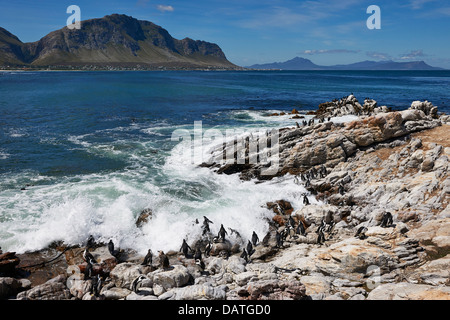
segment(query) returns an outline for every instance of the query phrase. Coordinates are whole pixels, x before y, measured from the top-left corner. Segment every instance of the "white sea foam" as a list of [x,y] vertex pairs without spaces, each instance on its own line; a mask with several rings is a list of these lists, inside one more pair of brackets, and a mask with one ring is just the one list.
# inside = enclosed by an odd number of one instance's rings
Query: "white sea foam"
[[[153,251],[162,250],[178,250],[183,240],[193,241],[200,233],[202,220],[205,215],[215,223],[210,226],[212,233],[218,233],[220,225],[237,230],[246,242],[254,231],[262,238],[268,230],[267,220],[275,214],[265,207],[266,202],[283,199],[291,202],[296,210],[303,206],[302,195],[308,191],[293,182],[293,177],[289,175],[261,183],[253,181],[241,181],[237,175],[220,175],[207,168],[198,168],[199,158],[193,164],[191,155],[183,150],[183,142],[179,142],[169,153],[161,150],[156,154],[151,152],[156,147],[152,141],[142,141],[117,139],[108,146],[129,145],[137,146],[120,150],[134,164],[125,169],[110,173],[82,175],[62,178],[40,176],[32,172],[26,172],[4,180],[9,185],[21,185],[25,180],[35,185],[24,190],[7,188],[0,190],[0,246],[5,250],[20,252],[40,249],[55,241],[61,240],[69,244],[81,244],[91,235],[103,241],[113,240],[118,247],[134,248],[143,255],[150,247]],[[89,135],[69,136],[70,141],[85,149],[105,152],[106,143],[87,142]],[[144,208],[151,208],[153,213],[151,220],[140,229],[135,224],[138,215]],[[201,156],[206,158],[218,142],[206,140]],[[310,201],[315,204],[315,199],[311,196]],[[254,132],[259,128],[248,128]],[[200,224],[193,224],[196,218]]]
[[0,160],[4,160],[9,158],[10,156],[11,155],[2,149],[0,149]]

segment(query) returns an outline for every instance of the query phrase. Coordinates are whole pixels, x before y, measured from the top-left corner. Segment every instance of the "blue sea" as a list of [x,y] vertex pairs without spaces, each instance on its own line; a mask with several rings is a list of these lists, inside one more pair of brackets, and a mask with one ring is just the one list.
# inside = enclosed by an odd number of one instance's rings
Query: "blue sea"
[[[240,180],[237,175],[219,175],[206,168],[196,166],[206,158],[218,141],[204,141],[202,158],[194,160],[183,151],[183,141],[171,139],[175,129],[193,132],[194,122],[201,123],[203,130],[216,129],[220,131],[239,129],[250,132],[296,125],[291,116],[269,117],[271,113],[296,109],[301,112],[317,110],[318,104],[353,93],[362,104],[366,96],[396,110],[407,109],[414,100],[428,100],[438,107],[440,112],[450,113],[450,71],[308,71],[166,72],[0,72],[0,247],[5,251],[23,252],[45,248],[54,241],[63,241],[68,244],[81,244],[91,235],[104,242],[112,238],[118,247],[133,248],[145,254],[148,248],[155,250],[178,250],[183,239],[193,240],[202,232],[194,220],[202,221],[204,215],[212,220],[211,230],[216,233],[222,225],[235,229],[247,240],[255,230],[262,237],[267,230],[266,219],[273,215],[265,206],[266,202],[282,199],[290,201],[296,209],[301,209],[303,188],[295,184],[291,176],[280,177],[264,183]],[[140,229],[134,223],[141,211],[147,208],[152,210],[152,219]],[[335,119],[342,122],[351,119]]]

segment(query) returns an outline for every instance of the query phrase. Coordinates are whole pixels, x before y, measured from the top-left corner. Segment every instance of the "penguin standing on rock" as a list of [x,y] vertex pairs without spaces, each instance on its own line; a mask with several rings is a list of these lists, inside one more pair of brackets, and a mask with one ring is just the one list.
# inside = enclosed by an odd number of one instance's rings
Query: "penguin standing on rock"
[[114,244],[112,240],[110,240],[108,244],[108,249],[111,255],[117,259],[118,259],[119,250],[115,250]]
[[201,259],[195,259],[196,266],[197,264],[203,272],[205,269],[205,265],[204,261],[200,258]]
[[212,223],[212,224],[214,223],[205,216],[204,217],[203,215],[204,219],[202,227],[203,231],[202,235],[207,235],[205,234],[210,232],[209,224]]
[[87,263],[84,274],[84,279],[86,280],[92,278],[93,274],[93,268],[92,261],[91,259],[87,261]]
[[368,228],[364,226],[361,226],[357,231],[355,235],[355,237],[356,237],[362,240],[366,238],[365,232],[369,231],[368,230]]
[[92,248],[95,244],[95,240],[93,236],[91,235],[90,235],[87,241],[86,247],[88,248]]
[[212,243],[210,242],[208,242],[207,246],[206,244],[205,250],[204,252],[206,257],[209,257],[210,255],[210,253],[212,249]]
[[147,276],[141,275],[134,279],[131,285],[131,290],[136,293],[138,293],[138,289],[140,286],[142,281],[148,278],[145,277]]
[[194,259],[197,260],[202,259],[202,254],[200,248],[197,247],[197,248],[194,255]]
[[257,246],[258,242],[259,242],[259,238],[255,231],[253,231],[252,238],[252,240],[253,246]]
[[164,269],[168,269],[170,266],[169,260],[167,256],[163,251],[159,251],[160,267]]
[[93,256],[88,250],[88,248],[85,248],[85,249],[83,253],[83,257],[84,259],[88,264],[94,262],[95,264],[95,260]]
[[142,264],[142,265],[146,266],[150,264],[151,266],[152,262],[152,259],[153,255],[151,249],[148,249],[148,251],[145,257],[144,256],[144,260]]
[[393,222],[393,218],[391,213],[389,212],[385,212],[383,215],[380,226],[384,228],[392,226]]
[[323,244],[325,241],[325,236],[323,231],[324,229],[323,227],[319,227],[319,229],[317,233],[318,233],[318,237],[317,242],[319,245]]
[[91,292],[95,297],[99,297],[102,288],[103,282],[103,281],[99,273],[97,276],[98,277],[93,277],[92,280],[92,285]]
[[281,232],[280,234],[277,230],[276,233],[276,247],[281,248],[283,245],[283,238],[281,234]]
[[296,230],[296,234],[299,234],[303,236],[306,236],[306,230],[304,225],[302,221],[299,221],[299,223]]
[[182,245],[180,249],[180,253],[181,251],[187,259],[188,258],[190,257],[189,254],[189,250],[192,251],[192,250],[188,244],[187,243],[185,239],[183,239],[183,241]]
[[248,254],[245,248],[244,247],[242,254],[239,256],[242,258],[248,263],[249,259],[248,261]]
[[306,194],[304,194],[303,199],[303,204],[305,205],[309,205],[310,203],[308,198]]
[[221,224],[221,227],[218,234],[219,239],[223,240],[224,242],[225,240],[225,235],[228,234],[223,226],[223,224]]
[[247,249],[246,247],[248,255],[251,256],[254,252],[253,246],[250,240],[249,240],[247,245]]

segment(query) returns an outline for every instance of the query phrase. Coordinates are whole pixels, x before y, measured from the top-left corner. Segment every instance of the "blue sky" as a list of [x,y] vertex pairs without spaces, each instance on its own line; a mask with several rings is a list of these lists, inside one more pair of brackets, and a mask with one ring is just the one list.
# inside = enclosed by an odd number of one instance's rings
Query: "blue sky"
[[[187,37],[218,43],[230,61],[242,66],[260,63],[288,60],[296,56],[307,58],[318,64],[325,65],[351,63],[366,60],[387,60],[402,61],[423,60],[432,65],[450,69],[450,0],[407,0],[395,2],[382,0],[311,0],[307,1],[281,0],[91,0],[1,0],[0,26],[8,30],[25,42],[37,41],[48,33],[64,26],[69,15],[65,12],[68,6],[74,4],[80,6],[82,20],[101,17],[114,13],[126,14],[142,20],[151,21],[167,29],[172,36],[179,39]],[[365,13],[369,5],[378,5],[381,10],[381,30],[370,30],[365,26],[370,14]]]

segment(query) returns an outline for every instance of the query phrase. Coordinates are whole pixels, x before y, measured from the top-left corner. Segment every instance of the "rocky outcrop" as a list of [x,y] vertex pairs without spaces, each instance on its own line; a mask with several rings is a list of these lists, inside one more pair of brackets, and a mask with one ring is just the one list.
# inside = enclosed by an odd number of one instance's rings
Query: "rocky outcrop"
[[[412,108],[408,110],[384,113],[370,112],[373,116],[363,117],[344,125],[327,122],[280,130],[277,145],[271,146],[272,139],[269,132],[266,138],[268,148],[257,153],[258,159],[264,159],[267,154],[278,154],[279,169],[266,173],[269,164],[262,162],[251,165],[247,156],[245,164],[239,164],[236,152],[235,157],[235,163],[228,163],[215,170],[220,174],[232,174],[239,173],[243,180],[257,179],[264,180],[289,173],[296,174],[321,165],[333,167],[340,163],[345,162],[359,151],[395,139],[405,137],[414,132],[434,128],[441,125],[440,121],[431,117],[421,110]],[[224,151],[222,145],[221,148],[212,152],[214,164],[219,163]],[[248,155],[250,151],[249,143],[245,143],[245,151]],[[425,163],[425,167],[432,164],[433,159],[429,158]],[[354,97],[349,95],[350,102]],[[226,149],[232,147],[227,145]],[[264,139],[262,136],[257,139]]]
[[29,290],[22,292],[17,295],[17,300],[66,300],[71,298],[70,290],[66,287],[66,278],[64,275],[60,275],[43,284],[35,287]]
[[366,98],[363,105],[361,105],[353,94],[349,95],[340,99],[334,99],[333,101],[320,104],[318,109],[315,114],[317,118],[321,118],[338,117],[348,115],[372,115],[380,113],[385,113],[391,110],[385,106],[378,107],[376,101],[370,98]]
[[[123,252],[124,262],[117,261],[102,244],[91,250],[95,260],[93,277],[81,276],[70,283],[62,276],[30,289],[13,278],[0,278],[0,296],[4,298],[31,299],[136,300],[308,300],[449,299],[450,227],[450,180],[448,176],[450,151],[449,126],[432,117],[426,110],[412,108],[408,110],[376,114],[342,125],[325,122],[312,126],[281,130],[283,166],[288,166],[282,179],[293,179],[300,191],[285,198],[307,197],[312,203],[274,199],[267,199],[260,205],[273,214],[273,218],[268,220],[268,232],[249,254],[242,254],[246,244],[230,236],[226,241],[213,239],[210,255],[203,255],[201,261],[174,251],[167,252],[170,266],[160,267],[158,256],[151,266],[141,265],[143,257],[131,252]],[[84,248],[74,248],[65,251],[66,263],[84,273],[87,264],[79,257]],[[191,248],[205,248],[213,234],[191,239]],[[100,289],[95,283],[101,278]]]
[[427,285],[420,284],[404,283],[396,283],[394,284],[384,284],[374,289],[368,296],[368,300],[450,300],[450,287],[439,287]]
[[15,252],[7,252],[5,253],[0,253],[0,275],[4,274],[7,275],[14,274],[16,266],[20,263],[20,259],[15,255]]

